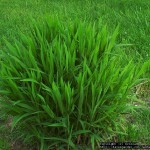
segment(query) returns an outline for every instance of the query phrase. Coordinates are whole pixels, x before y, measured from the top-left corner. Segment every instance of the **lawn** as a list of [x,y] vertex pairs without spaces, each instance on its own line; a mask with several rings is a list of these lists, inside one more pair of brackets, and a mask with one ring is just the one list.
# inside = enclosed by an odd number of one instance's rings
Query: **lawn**
[[16,28],[20,28],[24,31],[28,30],[28,25],[29,17],[32,16],[38,19],[43,18],[43,15],[52,15],[54,14],[63,17],[65,21],[66,18],[74,20],[77,16],[81,19],[88,18],[92,20],[100,18],[102,19],[103,24],[107,24],[110,30],[113,30],[117,24],[120,24],[120,35],[119,42],[123,43],[133,44],[132,51],[133,55],[137,55],[138,51],[143,57],[148,59],[150,54],[149,47],[150,47],[149,42],[150,35],[149,34],[150,30],[149,26],[150,18],[150,2],[146,0],[135,0],[137,1],[131,0],[105,0],[97,1],[99,0],[92,1],[88,0],[84,1],[78,0],[74,1],[74,0],[69,1],[61,0],[57,1],[39,0],[33,1],[35,0],[29,1],[31,0],[22,1],[14,0],[10,1],[6,0],[1,0],[0,5],[0,31],[1,37],[5,35],[5,36],[12,37],[16,32]]
[[[135,63],[143,63],[150,59],[150,2],[150,1],[146,0],[84,0],[86,1],[80,0],[27,0],[0,0],[0,49],[5,48],[4,38],[12,41],[14,36],[18,36],[18,31],[20,30],[24,33],[28,34],[30,30],[30,23],[31,17],[38,21],[42,21],[45,16],[58,16],[64,22],[68,21],[73,22],[77,18],[82,21],[86,19],[89,22],[93,22],[101,19],[101,26],[107,25],[109,33],[111,34],[119,24],[119,33],[117,41],[128,56],[124,61],[133,59]],[[125,136],[122,135],[119,137],[121,141],[128,141],[132,142],[135,141],[142,144],[150,144],[150,108],[149,110],[150,102],[150,82],[149,84],[150,76],[150,65],[141,78],[148,78],[135,87],[132,92],[134,98],[141,100],[146,104],[146,108],[140,109],[136,112],[131,112],[132,123],[128,125],[127,131],[129,135]],[[6,127],[8,123],[8,117],[1,111],[1,120],[2,124],[0,130],[0,147],[7,149],[15,143],[17,136],[21,135],[23,136],[19,129],[10,133],[9,127]],[[139,104],[134,104],[138,107]],[[28,143],[29,145],[32,143]],[[19,141],[20,144],[20,138]]]

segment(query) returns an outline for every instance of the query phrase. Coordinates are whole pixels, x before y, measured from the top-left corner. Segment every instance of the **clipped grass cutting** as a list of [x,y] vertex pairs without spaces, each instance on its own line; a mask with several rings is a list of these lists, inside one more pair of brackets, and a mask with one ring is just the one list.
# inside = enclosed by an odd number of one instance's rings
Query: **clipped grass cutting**
[[101,27],[101,21],[89,22],[76,20],[72,22],[63,22],[56,18],[51,18],[47,17],[42,23],[32,20],[31,32],[27,34],[19,33],[12,43],[6,40],[5,41],[7,47],[1,52],[1,70],[0,74],[1,78],[0,84],[1,88],[0,92],[3,97],[2,102],[2,107],[5,112],[13,117],[12,130],[18,125],[21,126],[26,140],[32,141],[36,148],[41,150],[50,149],[83,149],[84,147],[95,149],[99,147],[100,142],[107,141],[117,141],[118,135],[127,135],[126,124],[126,119],[125,115],[129,110],[134,108],[127,105],[130,101],[130,90],[137,82],[137,80],[144,71],[148,63],[144,64],[141,70],[141,65],[136,64],[132,61],[124,63],[123,58],[127,57],[126,55],[116,43],[116,39],[118,32],[118,26],[110,37],[106,26]]

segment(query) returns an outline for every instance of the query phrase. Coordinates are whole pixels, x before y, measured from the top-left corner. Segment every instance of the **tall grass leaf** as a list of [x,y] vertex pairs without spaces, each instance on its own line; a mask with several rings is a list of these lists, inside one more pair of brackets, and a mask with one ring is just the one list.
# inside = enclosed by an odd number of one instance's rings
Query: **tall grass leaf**
[[89,130],[79,130],[75,132],[73,132],[72,136],[75,136],[83,134],[90,134],[92,132]]
[[116,38],[118,34],[119,30],[119,25],[118,25],[115,30],[112,36],[107,49],[108,54],[114,46],[115,44]]
[[64,113],[64,105],[62,99],[61,94],[58,87],[54,81],[52,84],[52,88],[53,98],[57,100],[58,105],[62,114]]
[[40,83],[35,80],[35,79],[30,78],[19,80],[22,82],[29,82],[38,84]]
[[73,148],[75,149],[75,144],[73,142],[69,142],[68,144],[68,140],[62,138],[56,137],[46,137],[43,139],[47,140],[58,141],[63,142],[67,144]]
[[28,112],[31,111],[31,112],[34,111],[34,107],[32,107],[29,105],[23,103],[23,101],[21,104],[21,100],[19,103],[14,103],[14,105],[18,105],[19,107],[23,107],[21,108]]
[[64,122],[56,123],[45,122],[40,124],[42,124],[42,125],[50,127],[62,127],[66,128],[66,124]]
[[11,130],[12,131],[21,120],[26,119],[24,118],[31,116],[29,115],[33,115],[41,112],[42,111],[36,111],[38,112],[30,113],[26,113],[22,115],[21,114],[14,117],[13,120]]
[[96,149],[95,148],[95,140],[94,136],[91,136],[91,140],[92,150]]
[[84,74],[82,75],[81,73],[78,78],[79,86],[79,93],[80,95],[78,101],[78,119],[80,119],[82,114],[83,105],[84,95],[84,87],[83,89],[84,85]]
[[52,118],[56,117],[55,116],[55,115],[51,108],[47,105],[42,105],[42,107],[47,114]]

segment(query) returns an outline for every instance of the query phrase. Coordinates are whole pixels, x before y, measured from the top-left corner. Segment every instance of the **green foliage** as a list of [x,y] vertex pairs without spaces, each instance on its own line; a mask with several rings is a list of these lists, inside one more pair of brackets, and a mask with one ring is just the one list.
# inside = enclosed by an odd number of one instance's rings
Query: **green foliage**
[[9,145],[8,147],[9,143],[6,141],[4,140],[6,139],[0,139],[0,148],[1,150],[6,149],[4,150],[9,150]]
[[5,116],[4,115],[4,111],[3,114],[0,110],[0,150],[9,150],[10,148],[10,142],[9,144],[10,138],[10,130],[8,128],[8,123],[6,123],[6,119],[9,117]]
[[126,138],[127,140],[138,142],[140,144],[145,144],[145,145],[150,143],[150,139],[149,135],[150,131],[150,123],[149,125],[150,117],[150,112],[149,108],[145,108],[141,109],[137,109],[137,113],[132,114],[132,122],[129,122],[127,130],[128,132],[128,134]]
[[3,36],[7,36],[10,40],[16,34],[18,26],[23,32],[28,32],[29,27],[27,22],[29,22],[29,16],[33,16],[38,19],[44,17],[42,16],[46,14],[50,15],[55,14],[61,17],[65,20],[71,19],[72,20],[77,17],[81,19],[85,18],[89,18],[94,21],[98,19],[98,18],[102,18],[104,24],[107,23],[111,31],[113,31],[117,23],[121,24],[120,35],[118,39],[121,43],[134,44],[128,48],[128,53],[133,57],[138,58],[142,56],[143,60],[144,61],[149,59],[150,53],[149,49],[150,47],[149,43],[150,35],[149,37],[150,29],[150,25],[149,21],[150,15],[150,1],[148,0],[89,0],[84,0],[86,1],[80,0],[27,0],[23,1],[17,0],[1,0],[0,3],[0,41]]
[[2,51],[1,56],[1,70],[0,74],[1,78],[1,94],[10,98],[1,102],[6,113],[13,115],[13,121],[12,130],[18,125],[23,126],[26,133],[26,140],[32,140],[39,146],[41,150],[58,148],[71,149],[77,149],[81,146],[87,145],[93,149],[98,146],[99,141],[111,140],[118,134],[127,134],[125,128],[125,120],[122,115],[127,112],[130,108],[127,104],[129,100],[129,91],[136,82],[139,77],[144,71],[148,63],[145,63],[139,72],[140,65],[135,65],[132,61],[123,63],[122,59],[125,55],[120,49],[115,43],[118,32],[118,26],[111,37],[108,34],[106,25],[101,29],[101,20],[94,23],[86,22],[82,22],[77,19],[73,22],[62,22],[55,18],[46,18],[43,24],[32,20],[31,34],[26,35],[20,32],[18,38],[16,38],[12,44],[5,40],[7,48]]

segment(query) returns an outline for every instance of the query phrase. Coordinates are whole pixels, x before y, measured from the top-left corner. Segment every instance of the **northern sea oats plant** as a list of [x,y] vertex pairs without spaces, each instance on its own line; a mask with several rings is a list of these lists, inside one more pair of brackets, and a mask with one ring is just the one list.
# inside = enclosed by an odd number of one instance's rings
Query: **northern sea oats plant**
[[14,43],[11,43],[6,40],[5,41],[7,47],[1,53],[1,71],[0,73],[1,79],[0,83],[1,87],[1,95],[6,97],[0,101],[6,113],[13,116],[12,130],[19,124],[23,128],[26,139],[31,140],[39,146],[36,147],[42,150],[51,149],[80,149],[85,145],[94,149],[99,146],[99,142],[111,140],[118,135],[126,134],[126,123],[124,115],[130,108],[127,104],[129,100],[129,91],[143,71],[146,65],[145,63],[140,72],[138,64],[136,67],[132,61],[124,63],[122,58],[126,57],[125,53],[117,51],[119,48],[115,42],[118,32],[118,26],[110,38],[106,26],[101,27],[101,21],[90,23],[85,21],[81,22],[78,19],[72,22],[63,22],[55,18],[46,18],[43,23],[32,20],[32,24],[31,33],[27,35],[20,32],[19,37],[14,39]]

